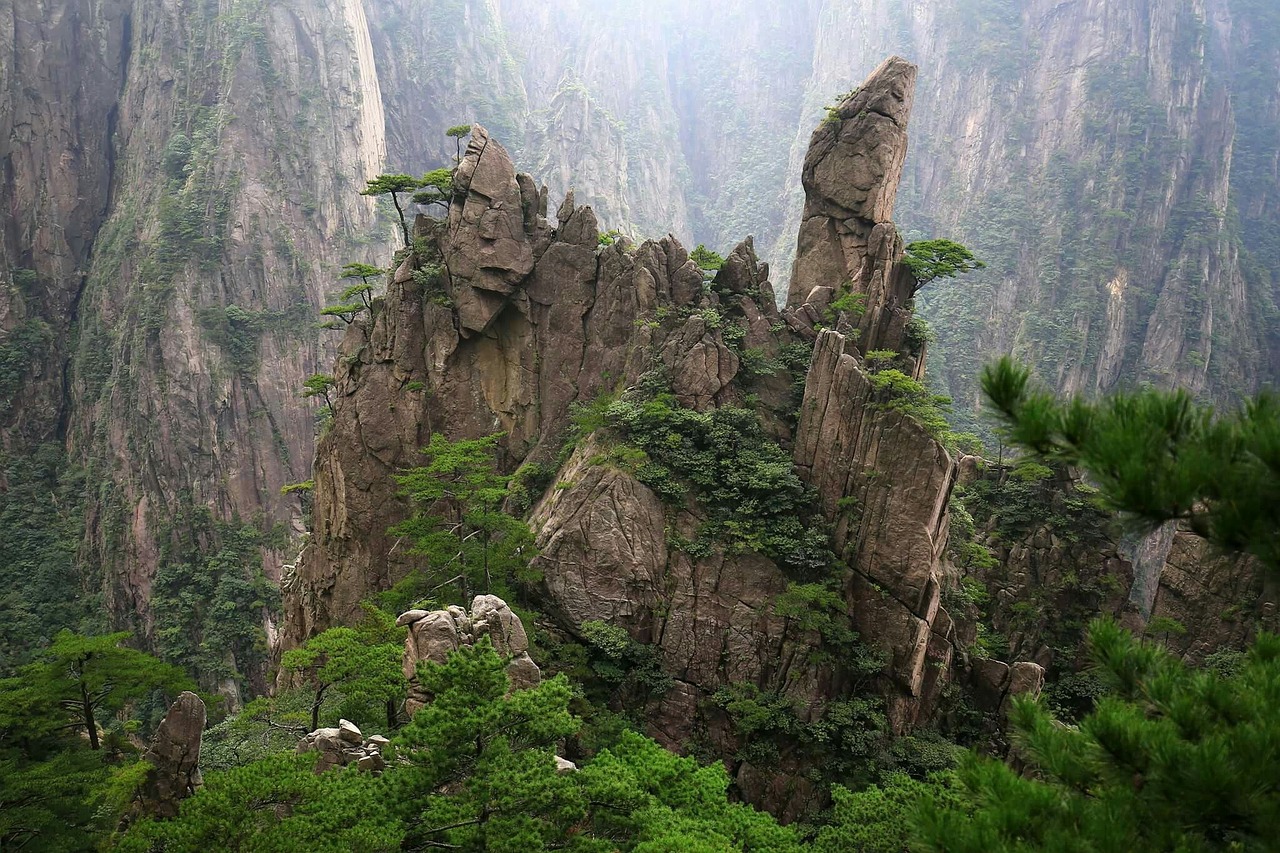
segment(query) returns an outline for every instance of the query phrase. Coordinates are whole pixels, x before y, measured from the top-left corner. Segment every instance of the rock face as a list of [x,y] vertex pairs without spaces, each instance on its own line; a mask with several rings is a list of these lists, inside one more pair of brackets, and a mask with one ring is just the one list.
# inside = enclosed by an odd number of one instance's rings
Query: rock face
[[206,709],[202,700],[192,692],[183,692],[169,709],[157,730],[151,745],[143,757],[151,765],[135,799],[134,813],[161,818],[171,818],[177,815],[181,801],[192,795],[202,783],[199,762],[201,740],[206,721]]
[[332,769],[356,764],[360,770],[377,773],[385,769],[386,763],[382,755],[382,749],[390,742],[386,737],[375,735],[366,739],[358,727],[343,718],[337,727],[323,728],[309,733],[297,745],[296,754],[319,752],[315,769],[316,774],[327,772]]
[[[1222,649],[1240,649],[1252,642],[1259,630],[1275,632],[1280,626],[1280,587],[1253,559],[1219,555],[1202,539],[1188,531],[1174,531],[1169,552],[1162,571],[1151,617],[1163,621],[1152,625],[1152,634],[1186,659],[1199,662]],[[1176,627],[1163,620],[1172,620]]]
[[[977,8],[954,0],[705,0],[620,9],[617,4],[320,0],[234,0],[207,6],[14,0],[0,25],[0,159],[5,163],[0,249],[0,510],[12,465],[48,442],[86,473],[79,563],[117,624],[154,640],[157,627],[202,634],[153,601],[183,564],[250,564],[275,580],[300,546],[279,547],[279,534],[302,534],[303,501],[279,488],[308,478],[316,408],[296,395],[300,381],[330,364],[334,344],[309,329],[343,262],[381,260],[390,237],[357,189],[385,167],[421,173],[455,156],[445,127],[476,120],[495,130],[558,198],[571,182],[604,220],[630,234],[674,233],[722,249],[747,232],[785,279],[792,266],[795,223],[806,222],[799,302],[784,320],[810,330],[849,273],[845,244],[867,244],[856,278],[870,296],[857,347],[894,342],[906,294],[880,180],[900,168],[906,184],[896,214],[908,232],[962,239],[989,263],[986,271],[922,294],[946,355],[935,367],[962,415],[977,406],[974,378],[986,354],[1023,344],[1061,390],[1107,391],[1123,376],[1189,386],[1221,400],[1280,376],[1270,312],[1280,275],[1276,81],[1280,35],[1272,18],[1236,2],[1140,0],[1080,4],[1070,15],[1048,0]],[[484,395],[513,401],[497,422],[555,423],[584,380],[576,370],[551,378],[513,355],[532,346],[498,302],[529,299],[529,314],[546,313],[550,292],[575,291],[577,318],[599,324],[588,218],[541,233],[545,199],[501,170],[502,192],[458,212],[492,257],[459,252],[461,338],[502,342],[464,348],[493,380]],[[860,93],[838,103],[822,157],[809,144],[824,105],[893,50],[922,62],[912,155],[899,165],[895,106]],[[668,354],[696,406],[724,396],[736,353],[683,341]],[[403,399],[395,408],[364,407],[367,446],[387,468],[421,430]],[[265,663],[252,642],[225,654],[243,680],[260,689]],[[389,550],[378,527],[369,547],[350,545],[358,570],[382,578],[398,572],[372,558]],[[691,269],[669,284],[674,305],[691,305],[701,283]],[[253,518],[258,539],[228,561],[213,560]],[[887,143],[848,160],[852,132]],[[655,243],[653,270],[676,270],[684,262]],[[444,315],[443,306],[392,297],[387,303]],[[633,335],[618,327],[602,352],[611,358]],[[532,258],[543,262],[536,288],[520,278]],[[463,398],[479,392],[469,376],[449,388]],[[453,331],[431,325],[442,358]],[[255,611],[252,622],[273,637],[271,614]],[[381,355],[417,345],[383,337]],[[842,190],[828,180],[835,171],[859,177]]]
[[891,220],[908,147],[907,127],[913,101],[917,67],[898,57],[891,57],[875,70],[865,83],[844,98],[814,132],[801,172],[805,201],[787,302],[794,315],[812,325],[825,314],[835,298],[844,293],[860,294],[865,301],[862,315],[852,319],[858,351],[891,350],[910,357],[910,372],[918,377],[923,373],[923,348],[906,353],[906,324],[911,318],[910,305],[916,282],[901,260],[904,244]]
[[846,592],[858,631],[892,655],[891,672],[896,688],[890,716],[896,729],[903,730],[916,722],[952,661],[952,621],[939,602],[943,584],[943,556],[947,538],[948,504],[958,468],[945,449],[912,419],[896,412],[880,410],[868,375],[850,342],[840,333],[828,330],[819,335],[808,375],[795,446],[795,464],[805,478],[817,489],[824,511],[834,520],[836,550],[853,570]]
[[430,701],[430,697],[417,682],[417,667],[420,662],[446,663],[450,653],[488,637],[498,654],[508,659],[506,671],[512,690],[526,689],[540,684],[541,672],[528,654],[529,642],[522,622],[502,599],[492,595],[481,595],[474,598],[469,612],[458,605],[436,611],[412,610],[401,614],[396,623],[408,628],[403,664],[405,678],[411,683],[405,711],[411,716]]
[[[503,466],[555,461],[566,436],[571,406],[652,382],[666,382],[679,404],[700,411],[727,405],[754,406],[766,431],[794,451],[795,468],[817,493],[818,511],[835,529],[835,546],[850,568],[843,593],[862,637],[889,654],[884,688],[894,728],[906,730],[924,718],[951,666],[954,628],[940,604],[947,504],[957,467],[943,448],[909,417],[882,409],[850,335],[812,329],[819,307],[803,304],[778,313],[767,266],[758,262],[750,239],[739,245],[709,282],[674,237],[635,245],[624,237],[602,247],[594,214],[568,196],[549,225],[545,197],[485,129],[478,127],[462,161],[447,221],[420,219],[415,229],[446,261],[438,281],[411,269],[428,263],[410,254],[369,324],[351,327],[338,368],[333,426],[317,455],[313,540],[285,586],[288,644],[356,615],[358,601],[409,574],[416,557],[384,532],[407,513],[391,475],[412,462],[433,431],[455,439],[503,431]],[[634,639],[652,645],[673,685],[645,710],[652,734],[677,749],[703,730],[726,756],[734,751],[734,735],[723,720],[708,719],[707,697],[727,684],[751,684],[789,698],[811,719],[854,688],[838,662],[812,653],[822,640],[775,613],[774,601],[793,580],[779,564],[756,551],[716,547],[695,557],[673,542],[697,539],[710,511],[695,500],[665,502],[626,466],[608,462],[611,438],[593,434],[579,439],[528,513],[537,538],[542,604],[570,633],[595,620],[625,628]],[[891,272],[902,245],[888,217],[900,160],[913,68],[897,59],[887,64],[848,106],[847,134],[816,134],[813,164],[815,211],[830,196],[855,208],[835,233],[843,264],[880,300],[880,316],[902,317],[903,305],[873,282]],[[513,683],[523,683],[527,644],[522,628],[501,602],[480,597],[466,611],[407,612],[406,675],[487,632],[513,660]],[[801,765],[784,766],[779,778],[737,761],[731,769],[747,797],[794,816],[814,793]],[[848,179],[860,145],[870,146],[879,183],[852,201],[837,184]],[[744,374],[748,353],[755,365],[807,346],[814,340],[811,362],[788,379],[775,367]],[[899,122],[868,131],[864,107],[887,111]],[[823,166],[825,150],[839,148],[840,165]],[[792,396],[797,379],[805,384],[802,403]],[[876,274],[875,257],[893,247]]]

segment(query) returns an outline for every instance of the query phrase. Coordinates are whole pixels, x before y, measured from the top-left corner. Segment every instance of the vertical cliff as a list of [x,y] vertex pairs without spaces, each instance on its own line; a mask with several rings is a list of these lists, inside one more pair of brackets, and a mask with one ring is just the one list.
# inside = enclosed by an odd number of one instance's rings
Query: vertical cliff
[[159,650],[196,668],[207,682],[224,680],[234,694],[236,677],[262,675],[264,626],[271,631],[270,582],[303,526],[298,499],[281,496],[283,485],[309,478],[313,430],[312,406],[298,396],[302,380],[332,357],[313,320],[333,290],[341,263],[372,256],[357,240],[383,244],[373,231],[373,203],[356,195],[364,176],[378,172],[385,156],[382,106],[361,6],[353,2],[265,4],[247,0],[222,5],[191,1],[141,4],[130,18],[131,51],[124,54],[118,99],[112,106],[112,193],[88,260],[70,379],[70,447],[89,475],[83,560],[102,585],[113,621],[132,625]]
[[0,10],[0,85],[0,161],[4,165],[0,196],[4,212],[0,244],[0,453],[57,437],[68,412],[64,376],[94,237],[106,216],[113,178],[113,138],[118,120],[117,102],[132,48],[130,4],[123,2],[45,4],[15,0]]

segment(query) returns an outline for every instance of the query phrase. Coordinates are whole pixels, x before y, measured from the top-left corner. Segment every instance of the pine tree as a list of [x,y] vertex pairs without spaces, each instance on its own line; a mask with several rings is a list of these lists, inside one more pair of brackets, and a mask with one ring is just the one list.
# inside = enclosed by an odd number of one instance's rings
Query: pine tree
[[1114,691],[1075,727],[1060,725],[1038,700],[1018,699],[1012,718],[1019,755],[1030,765],[1022,775],[1004,763],[971,756],[958,773],[974,804],[972,815],[958,805],[926,800],[916,820],[921,850],[955,853],[998,853],[1002,851],[1063,851],[1132,853],[1136,851],[1271,851],[1280,835],[1280,636],[1262,634],[1235,675],[1190,668],[1156,643],[1139,641],[1112,622],[1101,620],[1091,626],[1089,647],[1098,672]]
[[1083,468],[1097,485],[1106,504],[1146,530],[1171,521],[1186,522],[1197,533],[1226,550],[1251,553],[1273,572],[1280,573],[1280,397],[1264,393],[1234,412],[1218,418],[1210,408],[1196,404],[1185,391],[1144,390],[1114,395],[1096,403],[1079,399],[1063,402],[1046,390],[1033,386],[1030,371],[1007,357],[985,369],[981,380],[985,391],[1003,421],[1007,442],[1051,461]]
[[509,580],[530,580],[529,563],[534,554],[532,533],[525,523],[502,510],[509,491],[510,477],[498,473],[496,457],[500,434],[453,442],[436,433],[423,451],[428,463],[397,477],[397,481],[416,507],[415,516],[394,528],[394,532],[412,539],[415,551],[427,559],[430,568],[428,576],[414,575],[393,590],[387,605],[402,608],[417,597],[456,582],[461,586],[463,602],[469,601],[471,590],[478,588],[485,592],[504,591]]
[[[298,648],[284,652],[281,663],[285,670],[302,675],[312,696],[310,722],[311,730],[320,728],[320,716],[326,695],[332,689],[343,694],[345,698],[342,714],[363,724],[371,720],[391,703],[393,707],[405,694],[406,686],[401,663],[403,651],[400,642],[371,643],[356,629],[336,626],[312,638]],[[394,713],[388,713],[387,718],[388,726],[395,726]]]
[[379,175],[367,181],[367,187],[359,194],[367,196],[377,196],[390,195],[401,225],[405,246],[411,245],[412,241],[410,232],[405,217],[400,195],[412,193],[419,188],[419,181],[410,175],[404,174],[388,174]]

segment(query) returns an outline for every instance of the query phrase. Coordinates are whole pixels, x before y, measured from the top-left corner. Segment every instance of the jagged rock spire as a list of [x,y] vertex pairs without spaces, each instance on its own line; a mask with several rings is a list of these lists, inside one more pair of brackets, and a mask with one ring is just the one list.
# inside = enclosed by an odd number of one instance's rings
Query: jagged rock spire
[[910,272],[896,264],[904,248],[891,219],[908,147],[907,129],[918,68],[896,55],[883,62],[860,87],[852,91],[814,132],[801,177],[806,199],[787,303],[794,310],[809,305],[819,316],[842,286],[867,296],[865,313],[861,319],[860,349],[900,349],[902,329],[910,315],[904,308],[912,293]]

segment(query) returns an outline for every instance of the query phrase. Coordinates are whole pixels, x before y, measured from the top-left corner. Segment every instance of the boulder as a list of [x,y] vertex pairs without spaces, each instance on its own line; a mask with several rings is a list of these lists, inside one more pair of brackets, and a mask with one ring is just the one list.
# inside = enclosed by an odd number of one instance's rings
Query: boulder
[[411,684],[405,710],[412,715],[430,701],[430,697],[417,682],[417,665],[422,662],[446,663],[450,653],[464,646],[473,645],[484,637],[488,637],[495,650],[508,660],[507,671],[511,689],[516,690],[536,686],[541,680],[540,669],[528,654],[529,640],[521,620],[501,598],[491,595],[481,595],[474,598],[469,611],[457,606],[437,611],[408,611],[397,620],[409,628],[403,661],[403,672]]
[[177,815],[181,801],[192,794],[202,783],[199,762],[202,733],[206,723],[206,706],[195,693],[183,692],[171,706],[157,729],[151,744],[142,758],[150,765],[145,778],[135,796],[133,814],[165,818],[171,818]]
[[299,743],[295,752],[300,755],[310,752],[319,752],[315,768],[315,773],[322,773],[337,767],[345,767],[355,763],[361,770],[378,773],[387,767],[381,751],[390,741],[383,736],[375,735],[366,739],[358,727],[343,718],[337,727],[321,728],[309,733]]

